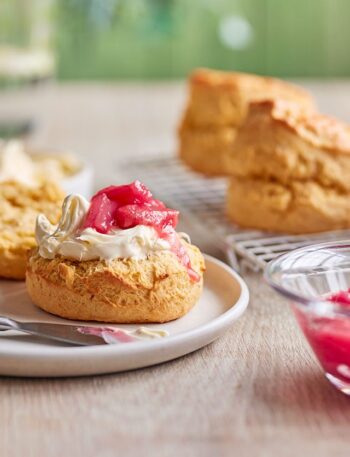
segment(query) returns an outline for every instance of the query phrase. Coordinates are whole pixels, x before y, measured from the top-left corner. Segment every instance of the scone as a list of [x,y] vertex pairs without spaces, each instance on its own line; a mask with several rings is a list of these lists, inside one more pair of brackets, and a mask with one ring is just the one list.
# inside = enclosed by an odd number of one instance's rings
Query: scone
[[225,166],[225,157],[231,152],[237,132],[237,128],[233,127],[209,127],[198,129],[183,129],[180,134],[181,140],[180,154],[186,164],[193,170],[208,176],[222,174]]
[[181,159],[193,169],[208,175],[225,175],[224,160],[227,150],[232,148],[237,130],[245,118],[250,101],[273,98],[280,98],[294,101],[307,110],[314,109],[314,100],[305,90],[286,82],[277,79],[241,73],[229,73],[204,69],[198,69],[189,78],[189,99],[179,129],[179,154]]
[[327,188],[314,181],[292,181],[287,185],[273,181],[256,178],[247,178],[231,177],[227,198],[227,214],[232,221],[244,228],[251,228],[277,232],[300,234],[350,228],[350,193],[340,192],[335,188]]
[[62,211],[62,217],[57,227],[52,226],[43,215],[38,217],[36,234],[38,246],[29,259],[26,280],[27,290],[34,303],[46,311],[68,319],[117,323],[166,322],[180,317],[187,313],[199,299],[203,284],[204,261],[199,249],[190,244],[187,237],[176,232],[178,212],[165,207],[163,203],[154,199],[146,187],[137,181],[129,185],[109,187],[98,192],[89,203],[82,197],[73,195],[66,198]]
[[63,192],[54,183],[44,183],[38,186],[33,187],[14,181],[10,181],[0,183],[0,277],[12,279],[25,279],[26,264],[28,252],[36,245],[35,238],[35,223],[38,213],[45,212],[50,222],[55,223],[60,219],[61,207],[64,196]]
[[227,212],[230,218],[241,226],[283,232],[298,233],[315,232],[350,227],[350,130],[348,126],[335,119],[313,112],[306,112],[294,103],[278,100],[251,103],[248,115],[237,136],[234,150],[226,156],[226,168],[232,176],[227,199]]
[[293,101],[309,109],[315,109],[315,102],[307,91],[293,84],[274,78],[236,72],[226,72],[207,69],[197,69],[189,76],[189,98],[183,122],[194,127],[227,126],[239,126],[246,115],[248,108],[248,103],[254,100],[263,100],[271,98],[280,98]]

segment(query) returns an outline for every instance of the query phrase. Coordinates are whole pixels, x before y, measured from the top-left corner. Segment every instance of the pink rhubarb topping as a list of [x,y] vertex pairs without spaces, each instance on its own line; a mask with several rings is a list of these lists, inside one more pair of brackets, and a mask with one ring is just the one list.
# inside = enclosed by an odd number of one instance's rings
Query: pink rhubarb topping
[[167,208],[162,201],[154,199],[148,188],[139,181],[136,181],[130,184],[119,186],[110,186],[99,191],[92,197],[89,210],[83,225],[83,229],[88,228],[92,228],[100,233],[107,234],[113,229],[128,229],[140,225],[152,227],[157,231],[159,237],[167,241],[171,245],[171,250],[178,258],[180,262],[187,270],[189,275],[193,281],[199,281],[199,275],[192,269],[190,259],[184,246],[181,242],[175,230],[178,220],[179,212],[173,209]]

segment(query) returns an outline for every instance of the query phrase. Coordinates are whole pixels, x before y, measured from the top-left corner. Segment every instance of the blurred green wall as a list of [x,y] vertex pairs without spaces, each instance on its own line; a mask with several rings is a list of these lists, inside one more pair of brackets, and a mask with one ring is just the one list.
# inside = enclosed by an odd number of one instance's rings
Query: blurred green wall
[[350,0],[57,0],[54,13],[55,47],[58,63],[58,77],[65,79],[170,78],[185,76],[193,67],[204,66],[294,77],[317,77],[350,76],[349,46],[350,42]]

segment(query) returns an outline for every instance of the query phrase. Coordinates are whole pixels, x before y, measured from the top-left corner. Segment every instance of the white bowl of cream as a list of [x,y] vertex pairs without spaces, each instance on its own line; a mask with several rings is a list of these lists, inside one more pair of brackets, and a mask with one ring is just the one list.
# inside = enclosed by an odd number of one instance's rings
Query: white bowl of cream
[[31,151],[27,150],[23,142],[19,140],[11,140],[4,142],[0,141],[0,182],[9,181],[16,181],[29,186],[35,186],[46,180],[57,181],[62,187],[67,194],[74,194],[78,193],[88,198],[92,195],[93,189],[93,168],[72,154]]

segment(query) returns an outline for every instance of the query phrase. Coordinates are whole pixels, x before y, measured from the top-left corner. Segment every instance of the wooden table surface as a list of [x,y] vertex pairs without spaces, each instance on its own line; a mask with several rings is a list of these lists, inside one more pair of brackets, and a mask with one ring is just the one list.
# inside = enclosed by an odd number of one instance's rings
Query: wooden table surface
[[[221,338],[207,347],[181,359],[150,368],[120,374],[72,379],[26,379],[0,378],[0,456],[52,457],[89,456],[218,456],[350,456],[350,400],[329,385],[297,328],[287,304],[265,285],[260,275],[245,274],[252,295],[249,308],[243,317]],[[94,85],[90,84],[50,86],[0,94],[0,119],[31,116],[37,121],[33,139],[34,144],[75,151],[95,164],[98,186],[116,180],[118,159],[175,150],[174,130],[184,98],[183,84],[155,84]],[[305,84],[317,97],[323,110],[350,121],[350,82],[311,82]]]

